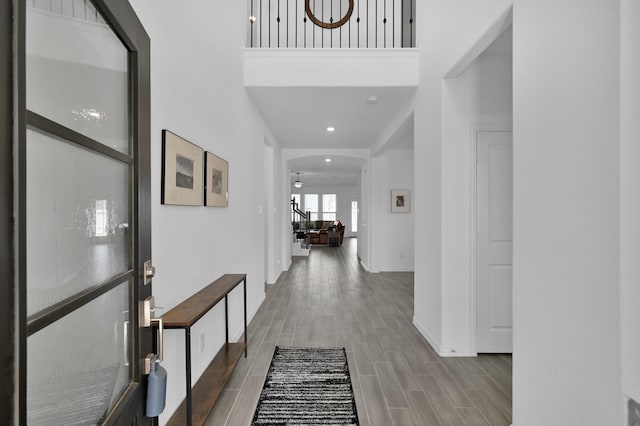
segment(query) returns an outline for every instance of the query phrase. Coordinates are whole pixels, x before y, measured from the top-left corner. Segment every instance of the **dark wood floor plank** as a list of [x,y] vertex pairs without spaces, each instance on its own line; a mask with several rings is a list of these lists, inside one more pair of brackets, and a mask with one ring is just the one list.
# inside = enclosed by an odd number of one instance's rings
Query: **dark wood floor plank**
[[477,408],[472,408],[464,407],[462,408],[458,408],[456,409],[458,413],[465,423],[465,426],[491,426]]
[[353,343],[353,352],[355,360],[357,371],[359,375],[375,375],[376,373],[373,362],[370,358],[368,354],[368,349],[364,342],[358,343]]
[[505,362],[500,356],[493,356],[489,362],[481,364],[492,380],[496,382],[496,383],[505,394],[511,395],[512,389],[512,377],[511,366]]
[[406,359],[400,351],[403,349],[399,346],[397,351],[386,352],[392,365],[401,388],[404,390],[422,390],[420,384],[416,375],[412,372]]
[[368,416],[360,382],[359,376],[355,373],[354,369],[355,361],[352,353],[347,352],[347,360],[349,367],[350,374],[352,382],[352,386],[354,393],[354,397],[356,404],[356,408],[358,412],[358,417],[360,422],[360,426],[369,425]]
[[257,354],[255,359],[248,373],[249,376],[257,376],[266,377],[267,372],[275,349],[275,343],[263,343],[260,347]]
[[473,407],[473,404],[465,391],[456,381],[454,377],[448,372],[442,364],[438,363],[428,363],[427,368],[450,399],[454,407]]
[[275,318],[269,326],[268,331],[264,338],[263,343],[275,343],[280,335],[283,324],[283,320],[275,320]]
[[404,395],[396,376],[395,372],[391,363],[382,362],[384,363],[375,363],[374,366],[387,403],[387,407],[392,408],[408,408],[408,403]]
[[413,413],[416,418],[418,424],[422,426],[442,426],[435,413],[432,407],[426,398],[425,394],[421,391],[407,391],[406,395]]
[[436,414],[443,426],[465,426],[463,421],[458,414],[451,401],[445,394],[433,376],[421,376],[419,379],[421,386],[428,400],[431,404]]
[[234,390],[228,389],[223,391],[221,395],[205,423],[206,426],[224,426],[232,409],[237,397],[238,398],[239,390]]
[[441,362],[447,371],[465,391],[474,390],[479,390],[478,382],[474,378],[475,376],[467,372],[458,361],[457,358],[450,357],[448,358],[442,358]]
[[495,405],[501,410],[502,414],[509,418],[512,416],[512,412],[511,393],[506,393],[488,376],[477,376],[477,379],[481,385],[481,391],[492,400]]
[[468,395],[478,409],[492,426],[509,426],[511,423],[510,419],[505,415],[502,412],[491,399],[484,392],[478,391],[469,391]]
[[393,423],[394,426],[418,426],[415,421],[412,414],[410,409],[404,408],[391,408],[390,412]]
[[389,411],[387,407],[383,392],[377,377],[372,375],[373,376],[361,376],[359,377],[363,395],[369,419],[370,426],[388,426],[392,423]]
[[461,366],[466,371],[470,374],[477,375],[485,375],[489,374],[484,369],[482,366],[482,363],[478,362],[477,357],[460,357],[456,359]]
[[372,361],[377,362],[387,362],[389,361],[385,351],[383,349],[378,338],[376,334],[366,335],[365,338],[366,346],[368,349],[369,356]]

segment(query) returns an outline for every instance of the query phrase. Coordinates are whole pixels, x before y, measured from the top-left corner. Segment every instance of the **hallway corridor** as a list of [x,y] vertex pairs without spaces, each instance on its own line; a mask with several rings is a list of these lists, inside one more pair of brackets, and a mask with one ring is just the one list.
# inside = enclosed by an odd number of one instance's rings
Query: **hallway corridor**
[[363,270],[357,259],[356,239],[346,238],[342,247],[313,247],[309,257],[295,257],[289,271],[283,274],[275,285],[268,286],[266,299],[249,326],[249,356],[242,359],[207,422],[208,426],[241,426],[250,425],[275,345],[305,347],[346,347],[360,424],[373,426],[474,425],[509,426],[511,418],[511,355],[482,355],[476,358],[439,358],[412,325],[413,309],[413,273],[405,272],[370,274]]

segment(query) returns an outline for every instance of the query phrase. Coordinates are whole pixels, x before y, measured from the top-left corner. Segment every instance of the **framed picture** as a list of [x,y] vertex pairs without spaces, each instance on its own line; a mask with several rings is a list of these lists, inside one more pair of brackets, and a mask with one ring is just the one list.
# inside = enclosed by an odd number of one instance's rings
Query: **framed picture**
[[410,213],[410,190],[391,190],[391,213]]
[[161,204],[203,206],[203,149],[167,130],[162,130],[162,165],[161,198]]
[[210,152],[206,152],[205,157],[205,205],[216,207],[228,207],[228,162]]

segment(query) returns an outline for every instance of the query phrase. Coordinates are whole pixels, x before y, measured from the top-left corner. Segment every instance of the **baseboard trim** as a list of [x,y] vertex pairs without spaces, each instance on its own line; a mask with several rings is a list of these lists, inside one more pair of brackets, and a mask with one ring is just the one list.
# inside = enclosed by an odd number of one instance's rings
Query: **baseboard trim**
[[406,269],[404,268],[393,268],[389,269],[381,269],[380,272],[415,272],[415,269],[413,268]]
[[360,261],[361,266],[366,270],[364,271],[370,272],[368,265],[365,264],[362,260],[363,259],[359,259]]
[[435,352],[438,354],[440,353],[440,344],[437,342],[435,340],[427,331],[425,327],[417,320],[415,316],[413,318],[413,324],[420,333],[427,341]]
[[476,357],[478,353],[474,353],[469,351],[460,351],[453,349],[445,349],[441,352],[437,354],[441,357]]
[[431,346],[438,356],[443,357],[472,357],[477,356],[477,354],[468,350],[461,351],[453,348],[448,348],[444,347],[439,343],[428,333],[426,329],[414,316],[413,320],[413,324],[420,333],[427,341]]

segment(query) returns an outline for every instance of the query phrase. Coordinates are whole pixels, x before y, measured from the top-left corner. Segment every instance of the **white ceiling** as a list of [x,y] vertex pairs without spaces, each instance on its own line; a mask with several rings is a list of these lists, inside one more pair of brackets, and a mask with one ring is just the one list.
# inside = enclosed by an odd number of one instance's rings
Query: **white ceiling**
[[[337,156],[310,156],[293,160],[289,160],[289,167],[291,171],[291,182],[295,181],[297,177],[296,173],[300,172],[299,178],[304,184],[304,188],[313,187],[335,187],[356,186],[360,179],[360,171],[363,164],[364,160],[351,157]],[[326,162],[325,158],[331,158],[332,162]]]
[[[378,87],[374,88],[334,87],[251,87],[247,90],[282,148],[308,148],[319,149],[332,148],[355,149],[369,149],[396,114],[410,101],[415,88],[409,87]],[[368,96],[378,96],[378,103],[371,105],[367,103]],[[336,127],[336,131],[332,133],[325,131],[328,126]]]
[[[411,102],[415,88],[409,87],[321,87],[249,87],[247,90],[280,145],[284,149],[372,149],[374,145],[391,124],[398,113]],[[288,165],[292,173],[292,183],[295,179],[295,172],[301,172],[301,180],[308,186],[354,186],[358,184],[363,161],[355,158],[340,156],[332,156],[333,161],[329,164],[324,161],[325,156],[312,156],[288,161]],[[408,148],[406,138],[396,138],[398,143],[402,143],[404,148]],[[370,96],[376,96],[378,101],[374,104],[366,103]],[[325,130],[330,126],[335,127],[335,132],[330,133]]]

